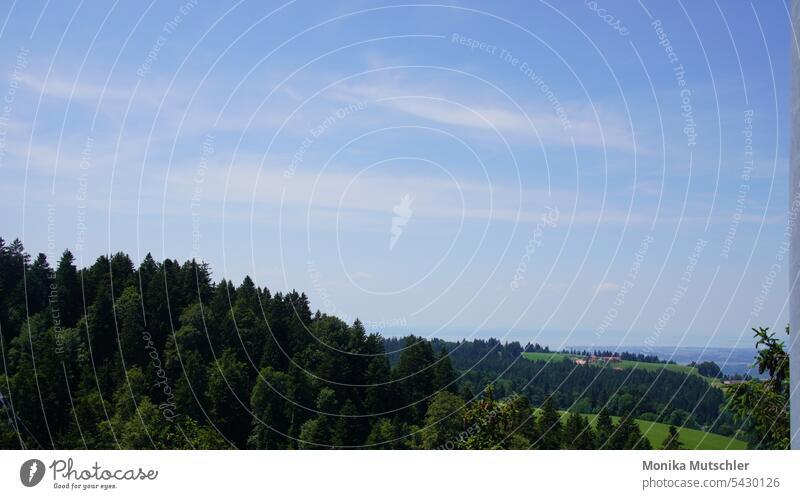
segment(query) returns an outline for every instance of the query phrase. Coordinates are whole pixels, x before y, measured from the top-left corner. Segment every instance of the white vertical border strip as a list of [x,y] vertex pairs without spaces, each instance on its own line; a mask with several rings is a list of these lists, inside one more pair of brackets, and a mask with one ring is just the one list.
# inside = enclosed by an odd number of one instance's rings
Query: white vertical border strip
[[[800,332],[800,281],[800,232],[795,221],[790,220],[791,234],[790,267],[789,279],[790,291],[790,335],[789,340],[790,368],[790,409],[791,431],[791,449],[800,450],[800,389],[800,341],[796,340]],[[800,29],[800,0],[793,0],[792,6],[791,72],[791,127],[790,150],[790,192],[788,217],[794,216],[796,210],[794,206],[796,200],[800,201],[800,49],[797,30]]]

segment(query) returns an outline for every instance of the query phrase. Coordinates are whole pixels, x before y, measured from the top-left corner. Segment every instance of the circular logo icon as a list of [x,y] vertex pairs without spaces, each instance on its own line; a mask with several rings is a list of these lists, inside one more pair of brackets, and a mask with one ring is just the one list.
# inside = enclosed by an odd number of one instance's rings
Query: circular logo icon
[[27,487],[33,487],[40,483],[40,482],[44,476],[45,471],[45,467],[43,462],[37,459],[30,459],[23,463],[20,469],[20,479],[23,485]]

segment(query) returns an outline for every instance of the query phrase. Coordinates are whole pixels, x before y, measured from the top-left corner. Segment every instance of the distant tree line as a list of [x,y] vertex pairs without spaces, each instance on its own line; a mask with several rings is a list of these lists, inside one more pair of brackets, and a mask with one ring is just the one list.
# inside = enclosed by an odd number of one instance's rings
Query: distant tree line
[[[496,398],[505,398],[514,393],[524,394],[534,405],[539,406],[549,397],[558,409],[597,414],[603,408],[616,415],[631,414],[638,418],[704,430],[727,435],[734,435],[740,427],[734,420],[732,411],[725,410],[725,396],[722,390],[699,376],[667,370],[653,371],[640,369],[632,370],[615,370],[597,366],[577,366],[569,359],[558,361],[531,361],[520,356],[526,350],[517,342],[504,342],[492,338],[455,342],[431,340],[435,348],[446,350],[454,368],[459,372],[460,391],[478,393],[488,385],[493,384]],[[396,351],[402,348],[401,339],[386,339],[386,351]]]
[[657,356],[652,354],[634,353],[634,352],[610,350],[597,350],[591,351],[583,349],[566,349],[562,351],[571,355],[585,356],[585,357],[593,355],[597,357],[619,357],[620,360],[624,360],[637,362],[652,363],[675,364],[675,362],[671,360],[662,360]]

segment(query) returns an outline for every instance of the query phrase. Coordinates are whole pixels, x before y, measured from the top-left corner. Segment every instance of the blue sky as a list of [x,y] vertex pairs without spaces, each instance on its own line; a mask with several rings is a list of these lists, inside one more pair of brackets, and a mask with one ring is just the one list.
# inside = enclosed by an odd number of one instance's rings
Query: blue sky
[[456,2],[419,6],[382,2],[194,2],[2,2],[0,36],[0,199],[4,212],[0,232],[6,239],[21,237],[31,253],[70,248],[85,266],[99,254],[122,250],[138,261],[149,251],[157,258],[208,260],[217,279],[249,276],[272,290],[305,289],[314,307],[350,320],[360,316],[371,330],[451,337],[492,335],[559,345],[749,345],[752,325],[785,325],[787,282],[783,251],[787,194],[789,20],[784,2],[498,2]]

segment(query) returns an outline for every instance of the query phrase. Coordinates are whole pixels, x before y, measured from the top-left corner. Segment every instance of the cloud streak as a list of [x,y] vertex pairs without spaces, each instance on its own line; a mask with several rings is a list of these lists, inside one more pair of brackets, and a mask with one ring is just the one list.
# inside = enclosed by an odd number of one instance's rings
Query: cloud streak
[[609,112],[603,112],[599,123],[591,113],[572,107],[567,110],[570,117],[571,130],[565,130],[560,117],[550,111],[540,111],[527,106],[520,110],[511,105],[491,105],[461,96],[453,97],[442,97],[454,93],[436,89],[414,89],[412,85],[378,83],[342,86],[335,95],[339,95],[342,101],[363,100],[374,101],[391,110],[436,123],[507,135],[512,142],[523,138],[528,141],[533,137],[538,137],[544,145],[579,146],[616,149],[630,152],[634,150],[633,140],[630,132],[620,125],[623,121]]

